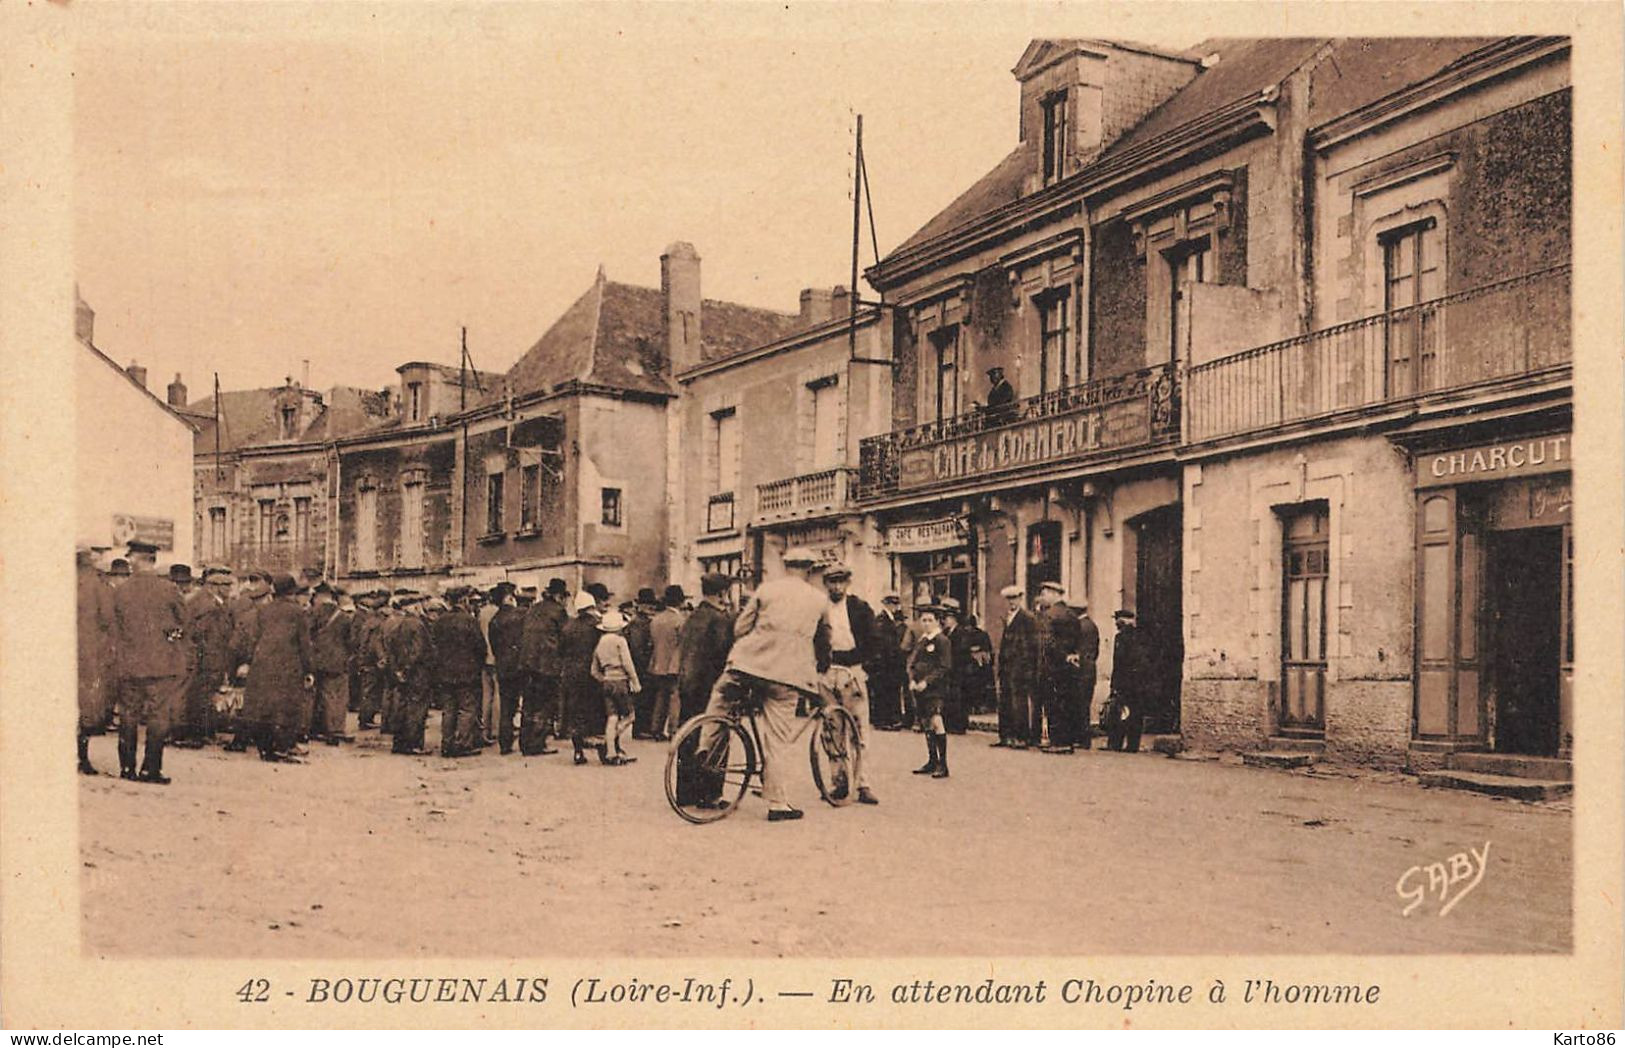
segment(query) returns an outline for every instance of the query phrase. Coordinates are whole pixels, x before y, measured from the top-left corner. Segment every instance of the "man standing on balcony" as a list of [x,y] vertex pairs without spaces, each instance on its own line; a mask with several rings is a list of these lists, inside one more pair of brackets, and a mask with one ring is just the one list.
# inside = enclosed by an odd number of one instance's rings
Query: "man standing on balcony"
[[987,370],[990,387],[986,402],[989,425],[1001,425],[1014,420],[1015,414],[1014,403],[1016,398],[1012,385],[1005,377],[1003,367],[995,366]]
[[[845,565],[835,564],[825,568],[824,581],[829,603],[825,611],[829,639],[827,651],[819,650],[820,690],[824,699],[848,711],[857,720],[860,756],[857,785],[859,802],[871,805],[879,803],[868,784],[868,752],[870,729],[870,702],[865,664],[871,661],[874,638],[874,614],[865,601],[847,592],[852,573]],[[845,795],[846,784],[836,784],[836,800]]]

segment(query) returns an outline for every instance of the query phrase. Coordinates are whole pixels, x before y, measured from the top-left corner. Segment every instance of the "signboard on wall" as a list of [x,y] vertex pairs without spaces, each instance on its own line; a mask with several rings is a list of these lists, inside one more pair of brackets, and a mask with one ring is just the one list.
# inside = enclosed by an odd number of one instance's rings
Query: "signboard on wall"
[[1488,443],[1460,449],[1418,453],[1415,460],[1416,486],[1420,488],[1436,487],[1570,471],[1572,467],[1571,437],[1566,433]]
[[115,548],[136,541],[153,544],[160,550],[173,550],[175,525],[173,519],[120,514],[114,514],[112,518],[111,538]]
[[1142,396],[1107,405],[1084,408],[984,431],[971,436],[947,440],[901,453],[899,460],[898,488],[907,489],[995,474],[1003,471],[1066,461],[1096,453],[1149,443],[1151,435],[1150,400]]
[[934,520],[893,525],[886,529],[886,551],[893,554],[927,552],[963,546],[967,540],[968,528],[962,517],[948,517]]

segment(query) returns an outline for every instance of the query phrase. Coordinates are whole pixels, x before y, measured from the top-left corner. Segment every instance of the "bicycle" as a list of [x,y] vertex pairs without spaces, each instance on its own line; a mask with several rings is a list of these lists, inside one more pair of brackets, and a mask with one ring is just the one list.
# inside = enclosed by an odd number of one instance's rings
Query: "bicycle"
[[[760,794],[765,760],[758,720],[761,704],[751,695],[726,714],[698,714],[681,725],[670,743],[664,778],[667,800],[676,814],[692,824],[716,822],[735,812],[754,781]],[[842,707],[827,703],[814,707],[790,741],[791,746],[816,725],[809,739],[809,757],[814,781],[824,802],[839,808],[851,803],[856,793],[861,755],[857,718]],[[715,730],[710,747],[700,752],[699,740],[708,727]],[[684,761],[689,762],[692,782],[682,782]]]

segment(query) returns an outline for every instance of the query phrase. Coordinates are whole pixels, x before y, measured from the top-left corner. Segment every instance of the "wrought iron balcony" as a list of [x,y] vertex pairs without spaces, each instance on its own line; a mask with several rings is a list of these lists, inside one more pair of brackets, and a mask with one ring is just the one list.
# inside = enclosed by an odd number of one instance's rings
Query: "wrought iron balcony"
[[1189,441],[1195,443],[1412,399],[1423,395],[1558,369],[1572,362],[1570,321],[1571,265],[1565,264],[1249,350],[1190,368],[1185,381]]
[[856,471],[846,467],[839,467],[758,485],[754,522],[767,523],[811,517],[841,509],[847,505],[852,477]]
[[736,526],[734,493],[730,491],[711,495],[707,501],[706,522],[706,532],[717,532],[731,530]]
[[988,407],[911,428],[864,439],[860,444],[859,501],[871,501],[904,491],[951,487],[958,483],[1042,466],[1094,460],[1174,441],[1179,435],[1179,395],[1173,367],[1161,364],[1124,375],[1092,381],[994,407]]

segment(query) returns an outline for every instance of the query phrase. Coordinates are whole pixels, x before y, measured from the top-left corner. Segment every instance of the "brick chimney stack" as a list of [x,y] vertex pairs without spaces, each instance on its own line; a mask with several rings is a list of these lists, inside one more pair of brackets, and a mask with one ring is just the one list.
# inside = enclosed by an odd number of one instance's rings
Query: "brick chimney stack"
[[174,381],[168,385],[166,393],[167,403],[173,407],[184,407],[188,401],[188,390],[183,381],[180,373],[176,373]]
[[692,244],[676,241],[661,255],[661,287],[664,303],[664,321],[667,353],[674,374],[701,364],[701,307],[700,258]]
[[136,361],[132,360],[125,370],[129,376],[144,388],[147,388],[147,369],[139,365]]
[[851,296],[844,285],[836,285],[831,291],[831,316],[835,319],[843,319],[850,316],[852,308]]

